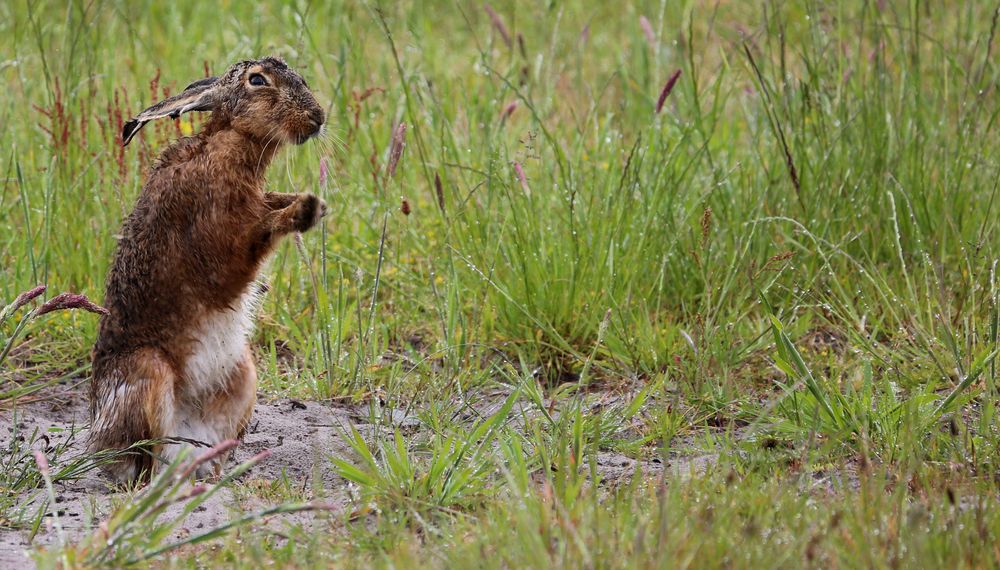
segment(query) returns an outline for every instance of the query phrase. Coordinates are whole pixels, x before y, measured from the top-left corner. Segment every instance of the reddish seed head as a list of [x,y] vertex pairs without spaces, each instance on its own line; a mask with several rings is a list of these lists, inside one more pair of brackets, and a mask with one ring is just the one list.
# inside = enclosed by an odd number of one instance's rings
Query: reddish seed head
[[237,446],[239,442],[235,440],[230,439],[221,441],[196,458],[187,465],[186,468],[174,477],[178,480],[183,480],[188,478],[201,465],[213,461]]
[[185,493],[170,500],[169,501],[170,504],[183,502],[205,493],[209,488],[203,484],[198,484]]
[[501,114],[501,123],[505,122],[510,115],[516,110],[518,106],[518,100],[513,100],[505,106]]
[[651,48],[656,49],[656,37],[650,22],[643,14],[640,18],[640,25],[645,36]]
[[328,161],[326,157],[321,157],[319,164],[319,184],[321,187],[325,187],[328,179],[328,174],[329,170],[328,165]]
[[49,476],[50,470],[49,462],[47,458],[42,451],[35,449],[33,453],[35,461],[40,473],[45,476]]
[[438,173],[435,173],[435,177],[434,181],[435,191],[439,207],[443,213],[445,210],[445,200],[442,181]]
[[14,300],[12,311],[15,311],[27,304],[45,292],[47,288],[45,285],[41,285],[22,293]]
[[269,449],[265,449],[254,456],[248,461],[255,464],[265,460],[269,458],[273,455],[273,451]]
[[198,465],[212,461],[228,452],[238,446],[238,441],[232,439],[228,439],[220,442],[210,448],[195,459],[194,464]]
[[105,315],[110,313],[104,308],[91,302],[85,295],[68,293],[62,293],[49,300],[38,309],[36,316],[59,310],[83,309],[90,312]]
[[406,198],[403,198],[401,202],[401,207],[400,209],[404,216],[409,216],[411,212],[410,204]]
[[508,48],[512,48],[512,42],[510,34],[501,18],[497,13],[488,3],[484,3],[484,8],[501,37]]
[[522,167],[520,163],[515,161],[513,164],[517,178],[525,192],[529,192],[529,188],[527,183],[525,174]]
[[659,114],[667,98],[673,89],[681,74],[681,70],[677,69],[671,76],[664,85],[657,102],[655,110],[655,114]]
[[397,165],[402,155],[405,145],[406,123],[400,123],[396,128],[393,134],[390,151],[388,167],[388,175],[391,177],[395,175]]

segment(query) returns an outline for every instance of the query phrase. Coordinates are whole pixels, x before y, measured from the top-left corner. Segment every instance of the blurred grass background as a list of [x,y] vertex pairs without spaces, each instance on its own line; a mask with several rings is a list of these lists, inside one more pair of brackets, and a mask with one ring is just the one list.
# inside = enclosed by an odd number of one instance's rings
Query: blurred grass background
[[[265,354],[276,342],[302,357],[307,387],[323,395],[351,393],[366,384],[364,366],[385,351],[417,347],[444,358],[455,371],[475,361],[483,347],[500,347],[544,366],[553,379],[578,375],[603,326],[608,329],[594,359],[611,374],[654,375],[668,372],[729,387],[725,375],[755,349],[765,327],[756,292],[765,291],[805,329],[833,325],[893,366],[894,354],[881,345],[905,338],[930,357],[956,358],[981,346],[990,313],[997,167],[991,152],[997,108],[989,6],[968,3],[946,15],[905,3],[841,5],[834,9],[807,2],[772,5],[672,3],[590,8],[575,4],[496,4],[495,20],[479,5],[266,3],[256,4],[11,3],[5,7],[3,76],[10,89],[2,108],[6,154],[3,215],[4,297],[39,283],[100,296],[116,232],[141,185],[143,168],[174,138],[197,128],[198,116],[156,126],[134,149],[119,148],[119,122],[195,78],[222,71],[231,61],[271,53],[283,56],[305,75],[330,113],[330,137],[319,144],[286,150],[272,169],[269,183],[277,191],[317,191],[334,207],[323,231],[305,235],[306,265],[288,245],[275,258],[269,273],[275,287],[265,307],[260,342]],[[92,318],[65,323],[61,356],[82,359],[94,333]],[[406,123],[407,147],[395,177],[386,174],[390,138],[399,123]],[[677,69],[682,72],[659,114],[654,111],[662,86]],[[933,36],[919,25],[934,17]],[[321,160],[331,172],[321,186]]]

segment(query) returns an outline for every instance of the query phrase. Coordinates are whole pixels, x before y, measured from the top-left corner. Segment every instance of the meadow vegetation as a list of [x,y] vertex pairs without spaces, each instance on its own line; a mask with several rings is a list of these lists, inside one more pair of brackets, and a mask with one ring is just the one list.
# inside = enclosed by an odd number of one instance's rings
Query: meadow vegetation
[[[998,428],[1000,110],[997,5],[973,0],[945,5],[916,1],[598,2],[148,2],[14,0],[0,4],[0,76],[7,88],[0,105],[0,305],[39,285],[100,300],[118,229],[141,187],[144,169],[171,140],[197,130],[204,116],[150,125],[127,149],[120,146],[121,123],[152,102],[239,59],[279,54],[304,75],[330,116],[326,138],[283,151],[269,172],[272,190],[317,192],[330,208],[321,228],[283,244],[266,270],[270,286],[254,337],[263,400],[288,397],[362,408],[374,430],[342,430],[349,454],[331,454],[324,466],[352,496],[347,508],[325,510],[308,524],[285,527],[267,511],[163,555],[153,510],[118,516],[145,529],[113,549],[73,540],[38,549],[40,565],[264,566],[607,567],[997,567],[1000,563],[1000,432]],[[83,399],[97,316],[77,310],[34,315],[48,294],[0,317],[0,414],[13,414],[52,385],[74,386]],[[75,478],[107,458],[50,454],[51,474],[43,478],[31,450],[39,434],[10,441],[0,461],[0,525],[28,532],[45,526],[46,509],[18,509],[26,493],[49,494],[53,478]],[[276,511],[316,509],[328,490],[280,481],[267,491]],[[164,481],[146,505],[192,491]],[[612,478],[605,467],[609,455],[632,467]],[[244,493],[260,493],[235,476],[227,484]]]

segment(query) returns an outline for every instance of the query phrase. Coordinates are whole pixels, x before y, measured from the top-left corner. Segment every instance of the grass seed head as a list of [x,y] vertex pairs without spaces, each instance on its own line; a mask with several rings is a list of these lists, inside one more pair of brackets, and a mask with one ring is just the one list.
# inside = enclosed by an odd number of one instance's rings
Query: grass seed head
[[502,39],[508,48],[512,48],[512,40],[509,31],[497,12],[488,3],[484,3],[484,8]]
[[518,106],[518,100],[513,100],[505,106],[501,114],[501,124],[504,124],[509,117],[511,116]]
[[651,24],[649,20],[643,15],[641,15],[639,21],[644,35],[651,48],[655,50],[656,46],[656,37]]
[[13,312],[34,300],[45,292],[48,286],[40,285],[22,293],[16,297],[12,305],[11,311]]
[[662,89],[656,104],[655,114],[659,114],[661,111],[667,98],[675,86],[681,74],[682,70],[677,69],[669,78]]
[[325,188],[328,180],[329,169],[327,157],[321,157],[319,164],[319,186]]
[[49,300],[39,308],[36,316],[59,310],[82,309],[94,313],[105,315],[109,314],[108,310],[90,301],[85,295],[68,293],[62,293]]
[[35,461],[40,473],[45,477],[50,477],[50,466],[47,458],[44,453],[40,450],[35,449],[33,453]]
[[701,231],[702,247],[706,244],[710,235],[712,222],[712,211],[711,207],[705,207],[700,223]]
[[445,200],[444,196],[443,185],[439,173],[435,173],[435,177],[434,182],[435,192],[439,207],[443,213],[445,210]]
[[513,165],[518,180],[521,186],[525,193],[530,193],[525,174],[522,167],[520,163],[514,160]]
[[405,135],[407,127],[405,123],[400,123],[394,131],[391,144],[389,160],[387,171],[389,177],[394,177],[398,163],[405,147]]

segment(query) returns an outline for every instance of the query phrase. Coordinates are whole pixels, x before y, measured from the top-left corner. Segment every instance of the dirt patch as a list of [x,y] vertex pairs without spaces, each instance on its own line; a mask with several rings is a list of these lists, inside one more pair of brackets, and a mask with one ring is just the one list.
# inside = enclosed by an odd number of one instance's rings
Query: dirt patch
[[[358,410],[344,406],[337,407],[317,402],[303,402],[287,399],[274,401],[262,400],[257,403],[250,429],[241,445],[235,450],[231,466],[248,459],[266,449],[271,451],[271,456],[254,467],[241,478],[247,489],[223,489],[188,517],[175,533],[177,538],[225,523],[237,513],[266,506],[268,502],[249,491],[256,483],[281,481],[290,487],[299,487],[307,500],[321,495],[324,504],[345,505],[347,498],[343,483],[330,468],[329,456],[350,457],[350,451],[340,436],[345,429],[349,431]],[[14,437],[27,441],[36,433],[35,448],[63,449],[53,465],[54,469],[79,454],[89,418],[84,387],[56,386],[13,409],[0,409],[0,449],[8,450]],[[57,512],[67,540],[74,541],[83,538],[93,530],[98,522],[107,518],[121,497],[99,473],[93,471],[79,479],[55,484],[58,504],[47,513]],[[29,564],[27,553],[33,546],[49,544],[58,539],[50,515],[32,541],[28,529],[0,529],[0,568],[22,568]],[[18,497],[18,506],[31,517],[43,506],[41,489]],[[305,524],[315,515],[305,513],[283,517],[286,523]],[[167,517],[179,515],[182,505],[177,505],[163,515]]]
[[[289,500],[289,489],[297,500],[319,500],[333,507],[333,512],[281,515],[260,523],[276,529],[288,524],[302,525],[327,524],[327,518],[352,509],[347,483],[333,472],[331,457],[352,459],[353,454],[342,435],[355,428],[367,438],[377,432],[390,433],[369,423],[368,407],[288,399],[272,400],[259,399],[245,440],[236,448],[230,467],[268,449],[272,455],[242,476],[239,485],[221,490],[176,527],[174,540],[216,527],[240,515]],[[13,438],[35,439],[34,447],[46,449],[55,469],[80,454],[89,417],[84,383],[50,387],[14,408],[0,408],[0,449],[9,450]],[[28,529],[0,529],[0,568],[30,568],[28,553],[34,546],[54,544],[59,538],[52,527],[52,512],[58,513],[67,541],[77,541],[89,535],[127,497],[113,489],[100,473],[93,471],[79,479],[56,483],[57,505],[49,505],[40,531],[32,538]],[[651,477],[665,469],[658,460],[641,461],[613,452],[600,452],[597,463],[602,484],[615,485],[639,470]],[[425,428],[416,412],[391,411],[384,420],[408,436],[418,437]],[[469,408],[468,422],[496,413],[507,394],[487,394]],[[38,489],[18,497],[18,505],[30,519],[44,506],[43,490]],[[703,472],[708,462],[671,457],[670,466],[677,476]],[[174,505],[163,516],[178,517],[183,505]],[[27,454],[23,460],[34,470],[34,463]],[[522,408],[517,415],[530,413]],[[276,485],[281,491],[271,492]],[[62,449],[58,455],[51,450]]]

